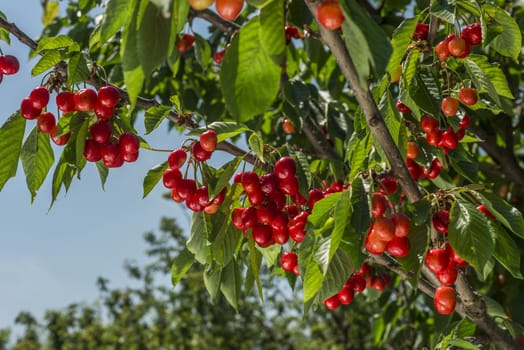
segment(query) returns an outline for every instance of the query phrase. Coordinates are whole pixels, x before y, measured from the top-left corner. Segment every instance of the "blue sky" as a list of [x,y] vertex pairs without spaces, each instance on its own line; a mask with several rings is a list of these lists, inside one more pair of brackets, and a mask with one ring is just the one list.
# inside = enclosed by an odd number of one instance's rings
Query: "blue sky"
[[[68,194],[60,196],[50,212],[50,182],[47,178],[32,206],[21,166],[16,177],[7,182],[0,195],[0,328],[12,325],[18,311],[27,310],[41,318],[45,309],[64,307],[73,302],[93,302],[98,294],[95,283],[97,276],[109,277],[111,287],[123,286],[129,282],[122,267],[125,259],[144,260],[142,236],[144,232],[156,229],[161,216],[178,217],[181,227],[187,227],[186,215],[182,215],[183,206],[160,198],[164,188],[160,183],[147,198],[142,200],[142,181],[148,169],[168,158],[167,154],[143,150],[138,161],[110,171],[105,191],[101,189],[100,182],[94,164],[88,164],[80,181],[74,181]],[[0,125],[18,108],[20,101],[30,93],[31,89],[40,84],[41,76],[31,79],[30,71],[35,61],[28,61],[28,49],[12,37],[11,47],[0,41],[0,46],[5,53],[16,55],[21,62],[21,70],[17,75],[5,77],[0,86]],[[41,15],[40,0],[25,1],[23,7],[18,1],[3,1],[0,9],[8,19],[33,38],[37,37],[41,29]],[[182,139],[179,134],[168,134],[167,128],[163,127],[146,138],[154,148],[171,149],[180,147]],[[169,276],[164,276],[166,285],[170,284]],[[140,120],[136,126],[143,131]]]

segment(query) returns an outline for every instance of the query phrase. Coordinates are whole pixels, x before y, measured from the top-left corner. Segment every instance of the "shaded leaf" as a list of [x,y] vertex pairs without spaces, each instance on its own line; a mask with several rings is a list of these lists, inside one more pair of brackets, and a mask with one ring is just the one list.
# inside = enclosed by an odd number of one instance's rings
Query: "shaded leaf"
[[17,111],[9,117],[0,129],[0,192],[7,181],[16,175],[24,134],[25,133],[26,121]]
[[143,199],[147,196],[161,179],[164,172],[168,167],[168,162],[166,161],[162,163],[155,166],[148,171],[143,181]]

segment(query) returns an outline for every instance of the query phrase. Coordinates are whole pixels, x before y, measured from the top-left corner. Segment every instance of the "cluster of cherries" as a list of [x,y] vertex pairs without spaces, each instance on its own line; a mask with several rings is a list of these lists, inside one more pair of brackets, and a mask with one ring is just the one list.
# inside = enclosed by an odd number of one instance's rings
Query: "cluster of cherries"
[[[183,167],[187,159],[187,152],[183,149],[176,149],[169,154],[168,159],[169,168],[163,172],[162,180],[165,187],[171,190],[171,196],[174,201],[178,203],[184,202],[189,209],[195,212],[204,212],[208,214],[213,214],[217,212],[224,200],[228,188],[224,188],[218,195],[213,198],[209,198],[209,190],[207,185],[197,186],[197,182],[193,179],[184,177],[180,169]],[[192,160],[199,162],[203,162],[209,159],[216,148],[217,142],[217,133],[213,130],[208,130],[200,134],[198,141],[193,142],[191,149]]]
[[196,10],[203,10],[209,7],[215,2],[215,7],[218,14],[221,18],[228,21],[232,21],[236,19],[244,6],[244,0],[189,0],[189,3],[192,8]]
[[379,255],[387,251],[391,255],[398,258],[404,257],[409,253],[410,247],[410,243],[407,236],[410,229],[410,219],[406,214],[399,212],[386,214],[391,207],[393,207],[387,196],[393,195],[398,189],[398,183],[394,178],[389,177],[381,179],[381,188],[380,192],[374,192],[371,196],[371,213],[373,220],[368,231],[365,242],[365,248],[372,254]]
[[19,62],[17,58],[15,56],[11,55],[5,55],[1,54],[0,57],[0,83],[2,82],[4,74],[5,75],[11,75],[16,74],[19,70]]
[[381,292],[390,282],[390,274],[375,274],[372,270],[371,266],[365,263],[361,266],[360,272],[351,274],[351,275],[338,293],[324,300],[323,303],[328,310],[335,310],[341,305],[349,305],[353,300],[355,293],[361,293],[367,288],[373,288]]
[[448,35],[445,39],[439,42],[435,47],[435,52],[439,60],[444,61],[448,59],[451,55],[458,58],[464,58],[468,56],[472,46],[480,44],[482,41],[482,35],[481,26],[479,22],[467,25],[463,28],[460,36],[453,34]]

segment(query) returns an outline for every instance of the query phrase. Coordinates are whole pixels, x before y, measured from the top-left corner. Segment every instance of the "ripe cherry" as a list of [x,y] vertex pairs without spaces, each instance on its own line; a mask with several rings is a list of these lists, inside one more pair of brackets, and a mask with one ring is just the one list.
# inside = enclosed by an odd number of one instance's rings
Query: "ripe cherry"
[[115,111],[114,107],[107,107],[103,105],[98,101],[93,109],[96,116],[101,119],[108,120],[112,118],[115,112]]
[[41,113],[41,109],[37,109],[33,107],[32,101],[28,98],[24,98],[21,102],[20,111],[22,117],[28,120],[33,120],[37,118]]
[[416,159],[418,155],[419,149],[419,148],[416,142],[410,141],[408,141],[407,146],[407,158],[414,159]]
[[244,190],[249,193],[250,192],[256,191],[260,190],[260,186],[259,184],[260,180],[258,175],[257,173],[253,171],[248,171],[250,172],[245,172],[243,173],[240,181]]
[[421,128],[424,132],[428,133],[433,131],[437,128],[439,123],[438,120],[429,115],[424,115],[421,119]]
[[179,182],[182,178],[182,174],[181,173],[178,169],[168,168],[163,172],[162,179],[164,186],[169,189],[173,189],[176,188]]
[[476,45],[481,43],[482,41],[482,35],[481,26],[479,22],[477,22],[468,25],[462,29],[461,33],[461,37],[465,40],[471,45]]
[[417,181],[423,173],[423,169],[424,170],[422,166],[413,160],[408,158],[406,161],[406,165],[412,177],[415,181]]
[[459,101],[453,97],[447,96],[442,100],[441,105],[441,109],[444,114],[445,115],[449,117],[455,116],[457,113],[459,106]]
[[392,221],[388,218],[382,217],[377,217],[373,225],[372,232],[373,232],[382,240],[387,241],[391,241],[395,235],[395,226]]
[[208,152],[212,152],[216,149],[217,141],[218,141],[216,132],[213,130],[208,130],[199,135],[200,144],[202,148],[203,149]]
[[87,139],[85,143],[84,151],[83,154],[87,161],[94,162],[99,161],[101,158],[101,148],[100,144],[95,141],[91,139]]
[[185,200],[186,200],[194,196],[194,195],[196,191],[196,184],[195,180],[191,179],[181,178],[178,182],[176,187],[178,191],[179,197]]
[[242,214],[244,213],[245,209],[246,208],[234,208],[231,215],[231,221],[234,227],[235,227],[240,230],[246,229],[245,228],[244,222],[242,219]]
[[405,237],[399,237],[395,236],[387,245],[386,249],[388,253],[395,257],[400,258],[407,256],[409,252],[410,248],[410,243],[408,238],[404,236]]
[[293,39],[299,39],[303,36],[302,35],[297,27],[290,25],[286,25],[285,28],[286,45],[287,44],[289,44],[292,38]]
[[242,213],[241,217],[245,228],[249,228],[254,227],[257,223],[257,216],[256,209],[253,207],[247,207]]
[[432,216],[432,224],[435,229],[439,232],[444,234],[448,232],[449,220],[449,211],[445,210],[440,210],[435,212]]
[[352,289],[346,288],[342,288],[337,295],[338,301],[339,299],[340,304],[347,305],[351,303],[353,299],[354,295],[354,293]]
[[303,222],[299,222],[289,227],[289,235],[292,240],[298,243],[301,243],[304,239],[306,234],[305,227],[305,223]]
[[168,163],[170,167],[174,169],[178,169],[182,167],[184,164],[187,158],[187,153],[182,149],[177,149],[173,151],[172,151],[168,157]]
[[16,74],[19,70],[19,63],[18,59],[14,56],[10,55],[1,55],[0,58],[0,73],[4,74],[5,75],[9,75]]
[[449,254],[450,258],[450,265],[452,262],[455,266],[459,267],[462,267],[467,266],[467,262],[458,255],[449,243],[447,241],[445,247]]
[[278,185],[280,190],[284,193],[290,196],[296,195],[298,193],[299,189],[299,185],[298,180],[295,176],[293,176],[283,179],[279,179],[279,183]]
[[218,13],[224,20],[231,21],[235,20],[240,13],[244,5],[244,0],[216,0],[215,5],[216,9]]
[[308,204],[309,208],[312,210],[316,202],[324,198],[324,193],[319,189],[318,189],[314,188],[316,189],[311,189],[308,194],[309,195]]
[[286,178],[295,176],[296,172],[296,166],[295,162],[292,157],[285,156],[280,159],[275,163],[274,168],[274,172],[280,180],[281,179],[286,179]]
[[204,185],[197,189],[193,197],[199,204],[201,206],[204,208],[211,204],[210,198],[209,197],[209,193],[208,186]]
[[67,133],[62,135],[56,136],[57,128],[55,124],[55,127],[50,131],[50,135],[52,140],[56,145],[61,146],[67,144],[68,141],[70,136],[70,133]]
[[294,252],[284,252],[281,257],[281,266],[284,270],[288,272],[292,272],[297,264],[298,264],[298,258],[296,253]]
[[440,172],[443,168],[443,166],[439,159],[438,158],[434,158],[430,166],[428,171],[426,172],[426,176],[430,179],[434,179],[438,177],[440,173]]
[[427,40],[428,35],[429,31],[429,24],[421,23],[417,23],[415,31],[412,37],[413,40]]
[[253,240],[261,247],[267,247],[273,244],[274,243],[273,238],[273,233],[270,226],[261,224],[257,224],[252,228],[252,232]]
[[265,196],[263,192],[258,188],[257,189],[247,193],[249,202],[252,206],[258,206],[262,204],[265,198]]
[[130,132],[126,132],[119,137],[119,143],[122,150],[125,153],[131,154],[138,153],[140,148],[140,141],[138,137],[134,134]]
[[195,39],[194,35],[185,33],[180,39],[180,37],[178,38],[176,43],[176,47],[179,53],[185,53],[193,44],[195,40]]
[[108,142],[112,132],[112,127],[110,123],[106,121],[102,120],[100,120],[91,125],[90,130],[91,135],[93,139],[97,142],[101,144],[104,144]]
[[287,226],[285,229],[281,230],[272,230],[272,237],[274,242],[278,244],[283,245],[287,243],[289,240],[290,236]]
[[111,142],[112,143],[107,143],[101,146],[101,150],[102,160],[105,166],[109,168],[114,168],[122,166],[124,162],[120,155],[120,148],[118,144]]
[[323,303],[328,310],[334,310],[338,308],[340,304],[337,294],[326,299]]
[[371,203],[371,213],[373,217],[382,217],[385,212],[387,207],[387,203],[386,199],[384,195],[378,192],[376,192],[372,194]]
[[109,85],[108,86],[104,86],[99,89],[98,92],[98,102],[105,107],[110,108],[115,107],[118,103],[120,99],[120,94],[117,88],[113,86]]
[[411,109],[406,105],[399,100],[398,102],[397,100],[396,106],[397,110],[402,113],[411,113]]
[[198,142],[193,143],[192,148],[192,154],[194,158],[198,161],[203,162],[207,160],[211,157],[211,152],[209,152],[203,149],[200,143],[201,142],[196,141]]
[[395,226],[395,236],[398,237],[404,237],[408,235],[409,234],[410,226],[410,218],[405,214],[400,212],[390,215],[389,217]]
[[470,118],[468,114],[464,114],[463,118],[460,120],[458,124],[460,128],[464,129],[468,127],[470,124],[471,123]]
[[260,184],[260,188],[263,193],[270,194],[275,191],[278,187],[279,183],[278,178],[274,173],[268,173],[261,176],[260,176],[259,180]]
[[74,93],[70,91],[63,91],[56,95],[56,102],[58,109],[64,113],[66,113],[71,112],[75,110]]
[[316,10],[316,15],[319,23],[325,28],[329,30],[335,30],[341,27],[344,20],[344,16],[337,0],[325,0],[320,3]]
[[75,109],[78,111],[88,111],[93,110],[97,102],[97,95],[95,90],[88,88],[82,89],[74,93],[74,97]]
[[216,64],[219,65],[222,63],[224,55],[225,55],[225,51],[223,50],[218,50],[220,51],[216,51],[213,56],[213,59]]
[[448,41],[446,40],[441,40],[435,47],[435,52],[437,56],[440,61],[444,61],[448,59],[450,55],[450,54],[448,46]]
[[387,195],[391,195],[395,193],[397,191],[398,187],[398,182],[395,178],[391,177],[385,177],[380,180],[381,184],[381,192],[382,192]]
[[53,113],[49,112],[43,112],[38,118],[37,125],[40,131],[44,133],[50,133],[50,132],[56,125],[56,119]]
[[434,301],[434,306],[438,313],[446,315],[450,314],[454,311],[456,304],[456,294],[455,289],[449,286],[438,286],[435,292]]
[[476,90],[473,88],[467,87],[463,87],[459,92],[459,97],[460,101],[466,105],[473,105],[477,103],[478,97]]
[[438,147],[442,139],[442,137],[443,131],[439,129],[434,129],[434,130],[427,133],[426,136],[426,140],[429,145],[433,146]]
[[454,284],[457,278],[458,273],[457,268],[453,261],[450,261],[446,269],[436,273],[436,276],[440,283],[444,284],[445,285],[450,285]]
[[456,134],[453,130],[451,126],[447,130],[442,133],[442,138],[439,144],[439,146],[444,147],[450,149],[455,149],[458,145],[458,138]]
[[287,118],[283,120],[282,125],[282,126],[284,133],[289,134],[294,134],[296,130],[294,123],[289,119],[287,119]]
[[477,206],[477,210],[478,210],[484,214],[491,220],[493,221],[497,219],[496,218],[487,208],[484,204],[480,204],[482,205]]
[[443,248],[431,248],[427,253],[425,258],[425,262],[427,266],[432,272],[437,273],[446,269],[449,263],[450,259],[449,253],[447,249]]
[[33,89],[30,94],[29,97],[32,103],[34,108],[38,109],[42,109],[48,105],[49,99],[50,96],[49,91],[46,87],[42,86],[40,86]]
[[121,153],[120,155],[124,162],[130,162],[128,163],[134,162],[138,159],[139,153],[138,151],[134,153],[131,153],[123,152],[121,148]]
[[467,43],[463,38],[456,36],[449,40],[448,43],[448,49],[450,54],[456,57],[458,57],[462,56],[467,49]]

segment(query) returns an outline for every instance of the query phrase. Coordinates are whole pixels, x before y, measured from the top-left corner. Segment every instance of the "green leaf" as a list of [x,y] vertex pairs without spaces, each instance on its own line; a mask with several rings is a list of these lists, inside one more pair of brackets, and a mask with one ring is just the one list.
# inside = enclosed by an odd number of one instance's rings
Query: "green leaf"
[[[2,40],[8,44],[9,46],[10,42],[10,32],[4,28],[0,28],[0,40]],[[7,21],[7,16],[6,18],[5,14],[0,11],[0,18],[5,19],[3,20]]]
[[31,72],[32,76],[35,76],[40,74],[48,70],[58,64],[61,60],[61,56],[60,52],[55,50],[50,50],[52,51],[46,51],[45,53],[33,68]]
[[147,196],[161,179],[164,172],[168,167],[168,162],[166,161],[160,164],[159,164],[148,170],[148,171],[143,181],[143,199]]
[[175,287],[178,283],[191,267],[195,260],[193,255],[186,247],[183,251],[179,253],[177,257],[173,261],[171,269],[171,278],[173,287]]
[[78,47],[77,43],[67,35],[59,35],[57,36],[44,38],[40,40],[37,47],[36,52],[39,52],[59,49],[62,48]]
[[45,179],[54,161],[54,155],[51,147],[49,134],[41,133],[35,125],[34,127],[27,137],[22,147],[20,156],[25,174],[27,186],[31,194],[31,202],[33,202],[38,190]]
[[285,38],[285,32],[281,29],[285,27],[284,18],[284,0],[272,0],[264,6],[260,11],[260,30],[259,34],[260,38],[260,42],[265,52],[267,52],[275,62],[279,64],[284,62],[286,47]]
[[408,254],[406,257],[397,259],[405,272],[412,273],[412,274],[409,280],[414,289],[417,285],[422,265],[419,258],[424,255],[427,249],[429,242],[429,237],[427,225],[417,225],[412,221],[410,225],[410,229],[408,238],[410,243],[410,249]]
[[466,340],[458,338],[455,338],[447,340],[447,344],[452,346],[455,347],[466,350],[477,350],[481,349],[477,346]]
[[227,265],[235,255],[243,237],[239,230],[235,229],[230,223],[228,226],[228,221],[225,215],[229,215],[229,212],[225,213],[219,212],[213,215],[213,220],[219,228],[218,233],[217,233],[212,245],[212,251],[214,260],[221,266]]
[[483,92],[487,92],[494,102],[500,105],[500,102],[496,96],[496,94],[512,99],[514,98],[505,75],[501,68],[498,66],[489,62],[487,56],[471,54],[464,60],[464,62],[469,74],[479,93]]
[[90,72],[86,58],[85,53],[81,52],[77,52],[72,55],[69,60],[67,68],[68,70],[68,85],[72,85],[77,84],[86,80],[89,76]]
[[277,244],[271,246],[266,248],[262,248],[258,247],[257,248],[262,254],[266,263],[267,267],[270,268],[275,265],[279,256],[281,251],[281,247]]
[[[261,267],[262,255],[255,247],[255,243],[253,239],[252,235],[248,235],[248,243],[250,259],[250,263],[247,274],[246,279],[246,294],[249,294],[249,290],[252,288],[248,286],[250,280],[256,282],[258,293],[262,301],[264,299],[262,285],[260,280],[259,273]],[[252,281],[250,285],[252,285]]]
[[450,211],[450,222],[448,236],[449,242],[456,252],[460,256],[473,265],[477,271],[482,272],[494,252],[495,246],[494,238],[486,216],[475,208],[470,202],[454,201]]
[[162,12],[153,3],[149,2],[143,14],[140,18],[137,28],[136,39],[136,51],[141,66],[145,76],[148,77],[152,71],[162,64],[166,59],[168,54],[169,40],[169,35],[170,23],[168,18],[164,17]]
[[308,220],[314,227],[319,228],[325,225],[326,220],[331,214],[336,204],[342,195],[342,192],[337,192],[330,195],[316,202],[313,208],[312,214],[308,216]]
[[204,273],[203,280],[204,280],[204,284],[213,301],[215,301],[218,295],[220,288],[221,279],[222,275],[222,270],[219,266],[213,265],[209,265]]
[[22,145],[22,141],[24,136],[26,124],[26,120],[20,116],[19,110],[10,116],[2,126],[0,129],[0,192],[7,181],[16,175]]
[[57,164],[53,175],[52,186],[52,195],[51,206],[52,206],[57,197],[63,184],[67,190],[76,172],[76,168],[65,161],[63,152]]
[[212,64],[211,48],[209,44],[206,39],[196,33],[194,47],[195,51],[195,56],[198,62],[201,66],[203,70],[207,70],[207,68]]
[[348,0],[340,2],[346,20],[342,23],[342,28],[349,53],[355,64],[360,81],[362,87],[368,88],[367,81],[370,77],[370,72],[369,67],[371,67],[376,75],[374,79],[377,79],[385,73],[392,51],[391,43],[382,29],[371,16],[367,15],[362,9],[362,7],[353,0]]
[[321,287],[318,292],[317,300],[321,302],[327,298],[338,293],[353,271],[354,266],[353,266],[349,257],[343,250],[337,250],[330,262],[326,273],[322,281]]
[[102,188],[104,191],[105,187],[105,184],[109,173],[109,169],[103,164],[103,161],[100,161],[96,162],[96,165],[101,183]]
[[84,153],[85,144],[89,130],[89,121],[87,118],[74,133],[73,138],[74,136],[75,140],[76,161],[75,165],[80,168],[81,163],[85,160]]
[[45,27],[52,23],[57,16],[59,12],[59,3],[56,1],[49,1],[45,3],[44,10],[42,16],[42,23],[44,27]]
[[350,189],[351,195],[351,205],[352,209],[351,216],[351,227],[360,235],[366,232],[371,224],[369,203],[368,200],[369,197],[367,193],[362,179],[359,177],[352,182]]
[[228,184],[236,170],[242,161],[243,157],[237,157],[225,164],[221,169],[222,170],[220,174],[214,187],[212,187],[209,194],[211,198],[214,197],[222,191]]
[[324,277],[318,264],[314,258],[314,254],[318,248],[316,245],[315,239],[310,235],[306,235],[301,248],[298,253],[298,260],[300,268],[300,272],[303,277],[304,303],[306,303],[314,298],[317,294],[321,287]]
[[250,148],[261,161],[264,162],[264,143],[262,138],[255,132],[253,132],[250,136],[248,140],[248,141]]
[[503,229],[499,227],[498,223],[489,222],[492,229],[495,233],[495,238],[496,242],[495,246],[494,255],[495,259],[502,265],[516,278],[522,279],[524,278],[521,272],[520,253],[518,246],[508,233]]
[[393,49],[391,56],[388,63],[387,70],[390,76],[394,75],[402,61],[411,42],[414,31],[419,20],[418,16],[413,17],[405,19],[395,30],[392,37],[391,41],[391,45]]
[[486,24],[488,28],[495,28],[499,26],[501,27],[500,33],[493,38],[488,45],[502,55],[513,58],[517,62],[522,46],[522,35],[519,27],[514,18],[509,15],[505,10],[497,6],[496,6],[487,3],[482,5],[482,10],[483,20]]
[[431,15],[437,17],[450,24],[454,24],[456,19],[455,14],[455,8],[454,4],[445,0],[438,0],[434,1],[430,11]]
[[170,112],[172,110],[167,106],[155,106],[147,109],[145,113],[144,124],[146,130],[146,134],[150,133],[157,128]]
[[524,219],[522,213],[516,208],[512,206],[508,203],[498,196],[490,193],[483,194],[476,192],[482,199],[483,203],[487,208],[496,218],[500,222],[506,227],[510,230],[516,235],[523,239],[524,239]]
[[136,100],[141,90],[146,77],[139,58],[137,36],[138,38],[137,28],[138,26],[136,17],[137,15],[138,9],[136,9],[131,21],[123,31],[122,43],[120,47],[120,55],[122,58],[122,64],[124,80],[129,96],[131,107],[132,110],[136,104]]
[[241,122],[245,121],[258,114],[265,112],[274,100],[277,94],[280,84],[280,67],[274,63],[269,54],[264,51],[259,41],[260,24],[257,16],[242,27],[234,37],[225,55],[221,66],[220,79],[221,88],[226,102],[226,106],[230,113]]
[[307,157],[303,152],[297,151],[294,156],[297,164],[296,171],[296,176],[298,180],[299,184],[299,191],[301,195],[307,198],[310,188],[312,188],[312,174],[310,170],[310,166],[308,162]]
[[242,133],[251,130],[245,125],[240,123],[232,122],[214,122],[204,127],[193,129],[186,135],[199,135],[203,132],[207,130],[214,130],[217,134],[218,143],[225,140],[236,136]]
[[351,180],[360,172],[364,169],[368,169],[369,154],[371,150],[372,144],[370,134],[368,130],[363,130],[354,132],[349,141],[347,148],[346,160],[351,166],[349,177]]
[[189,239],[186,244],[188,250],[194,254],[195,258],[199,263],[203,264],[207,264],[211,255],[210,243],[208,239],[209,234],[210,230],[205,221],[205,217],[203,213],[199,212],[200,213],[193,213],[192,219]]
[[238,311],[238,302],[240,298],[241,288],[241,279],[240,268],[234,259],[227,265],[226,265],[222,271],[221,282],[220,289],[227,300],[234,309]]
[[137,0],[109,0],[106,5],[106,9],[100,25],[100,40],[99,44],[102,45],[109,41],[115,34],[128,24],[132,17],[134,10],[137,6]]

